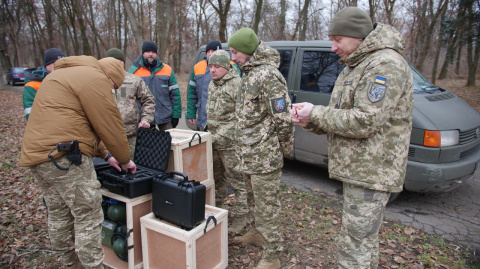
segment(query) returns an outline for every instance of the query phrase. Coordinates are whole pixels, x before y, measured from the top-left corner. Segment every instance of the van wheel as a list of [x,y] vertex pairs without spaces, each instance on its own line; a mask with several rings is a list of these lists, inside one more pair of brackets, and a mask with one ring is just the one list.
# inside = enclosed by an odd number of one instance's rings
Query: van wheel
[[396,193],[391,193],[391,194],[387,203],[388,204],[390,204],[392,202],[396,199],[397,199],[400,194],[400,192]]

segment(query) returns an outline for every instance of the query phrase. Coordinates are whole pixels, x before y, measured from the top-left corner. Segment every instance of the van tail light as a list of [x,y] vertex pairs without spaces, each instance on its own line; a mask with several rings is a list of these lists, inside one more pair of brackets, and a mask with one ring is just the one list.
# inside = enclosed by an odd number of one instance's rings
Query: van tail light
[[443,131],[438,131],[426,130],[424,136],[424,146],[427,147],[441,147],[457,145],[459,142],[459,133],[457,130]]

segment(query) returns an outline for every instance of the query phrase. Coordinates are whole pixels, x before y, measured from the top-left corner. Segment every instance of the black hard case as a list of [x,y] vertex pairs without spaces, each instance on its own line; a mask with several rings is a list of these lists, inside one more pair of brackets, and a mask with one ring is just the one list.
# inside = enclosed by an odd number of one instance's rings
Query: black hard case
[[168,132],[149,129],[144,128],[140,128],[137,133],[137,137],[134,156],[134,161],[138,170],[134,174],[122,172],[118,172],[115,168],[111,167],[109,169],[97,170],[97,175],[103,187],[114,193],[120,194],[129,198],[133,198],[153,192],[152,191],[152,180],[155,176],[162,175],[167,167],[171,144],[171,136]]
[[188,230],[193,228],[205,220],[205,205],[206,189],[205,185],[201,184],[197,181],[189,181],[187,176],[183,173],[172,171],[172,172],[163,174],[162,176],[158,176],[153,179],[152,206],[152,211],[156,217],[180,226]]

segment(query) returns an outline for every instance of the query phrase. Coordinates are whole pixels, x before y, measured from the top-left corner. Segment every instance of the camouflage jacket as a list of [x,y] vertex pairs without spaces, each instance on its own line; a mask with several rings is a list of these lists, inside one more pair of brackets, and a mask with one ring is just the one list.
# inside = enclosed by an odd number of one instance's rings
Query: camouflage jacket
[[235,149],[235,126],[237,121],[235,113],[235,104],[236,98],[240,84],[240,78],[236,69],[232,67],[225,76],[218,80],[213,80],[209,83],[208,90],[208,97],[206,107],[207,121],[208,131],[212,134],[213,140],[213,148],[219,150]]
[[341,60],[346,66],[335,83],[329,106],[315,106],[310,115],[312,121],[305,129],[319,133],[327,133],[329,156],[328,166],[330,177],[358,186],[375,190],[391,192],[400,192],[403,188],[412,123],[413,95],[413,79],[410,67],[402,56],[404,48],[404,41],[400,33],[389,25],[377,24],[375,28],[352,54]]
[[[129,136],[135,135],[137,132],[139,120],[144,120],[150,123],[153,123],[153,115],[155,108],[155,102],[152,94],[141,78],[126,71],[124,83],[116,92],[116,100],[117,106],[121,113],[127,138]],[[140,119],[139,117],[139,111],[137,103],[137,99],[141,106],[141,110],[142,114]]]
[[248,62],[240,66],[242,73],[241,85],[237,96],[236,107],[236,113],[238,121],[237,128],[237,136],[238,146],[236,151],[240,159],[240,164],[237,168],[243,173],[250,174],[259,174],[272,172],[283,167],[283,157],[292,155],[293,148],[293,140],[294,126],[288,111],[291,104],[289,97],[285,79],[278,70],[280,59],[278,51],[261,42]]

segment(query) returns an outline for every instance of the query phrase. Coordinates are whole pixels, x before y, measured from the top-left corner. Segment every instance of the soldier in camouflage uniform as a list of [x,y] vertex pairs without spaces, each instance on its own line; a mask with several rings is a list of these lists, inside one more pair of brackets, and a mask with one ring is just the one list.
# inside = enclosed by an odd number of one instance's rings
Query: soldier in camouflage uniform
[[[236,62],[242,71],[241,84],[236,103],[237,127],[237,146],[236,151],[240,161],[237,168],[243,175],[245,182],[251,182],[254,202],[254,220],[253,224],[256,229],[242,236],[235,237],[233,242],[258,244],[263,241],[262,245],[263,251],[262,258],[256,268],[280,268],[281,264],[278,258],[282,249],[282,229],[280,221],[280,203],[279,194],[281,171],[283,164],[283,157],[290,157],[293,149],[293,138],[294,126],[287,111],[291,103],[288,94],[285,80],[277,68],[280,62],[280,55],[276,50],[259,41],[253,30],[249,28],[242,28],[231,37],[228,44],[232,53],[232,60]],[[247,203],[246,199],[242,202]]]
[[[23,167],[30,167],[38,185],[42,192],[49,210],[48,219],[48,228],[52,249],[58,253],[63,264],[72,268],[103,268],[104,252],[101,243],[101,225],[104,218],[101,206],[102,196],[91,158],[95,156],[104,158],[108,153],[105,146],[109,149],[115,158],[110,158],[108,163],[117,169],[130,170],[135,174],[136,166],[129,158],[128,144],[120,113],[115,104],[112,88],[116,88],[124,82],[124,68],[116,59],[108,58],[98,60],[90,56],[72,56],[55,61],[55,71],[44,79],[36,96],[32,111],[24,133],[19,164]],[[81,153],[67,149],[61,150],[56,146],[59,142],[67,144],[76,139]],[[73,154],[81,159],[81,163],[71,161],[67,158]]]
[[[227,181],[233,185],[232,187],[237,197],[242,195],[235,188],[236,182],[243,181],[243,177],[233,169],[238,162],[235,152],[235,127],[236,123],[235,106],[235,101],[240,83],[239,75],[235,68],[231,65],[229,53],[223,50],[217,50],[210,56],[209,63],[210,74],[213,80],[209,83],[208,90],[208,97],[206,105],[206,110],[208,131],[212,134],[213,140],[213,166],[214,170],[216,206],[223,208],[225,199],[227,195]],[[232,209],[232,213],[239,217],[244,216],[247,212],[247,208],[242,208],[241,213]]]
[[308,103],[295,104],[291,112],[293,121],[307,130],[319,134],[327,134],[329,157],[328,167],[330,176],[343,182],[344,199],[342,217],[342,227],[339,236],[337,254],[338,268],[377,268],[379,257],[378,232],[383,219],[385,207],[391,192],[400,192],[403,186],[407,161],[409,141],[412,125],[413,93],[413,80],[411,70],[402,55],[404,48],[404,41],[400,33],[391,26],[378,23],[373,25],[367,13],[356,7],[349,7],[341,10],[334,17],[329,27],[329,35],[332,41],[332,51],[336,52],[341,58],[340,62],[347,65],[337,79],[334,87],[329,106],[314,106]]
[[[125,72],[125,79],[122,86],[116,91],[116,102],[122,116],[123,122],[129,145],[130,155],[130,159],[133,159],[135,150],[136,136],[139,127],[150,128],[150,123],[153,122],[153,114],[155,110],[155,104],[153,96],[143,80],[138,76]],[[123,52],[115,47],[106,52],[106,57],[112,57],[122,62],[122,66],[125,62],[125,56]],[[140,118],[137,102],[139,102],[142,114]]]

